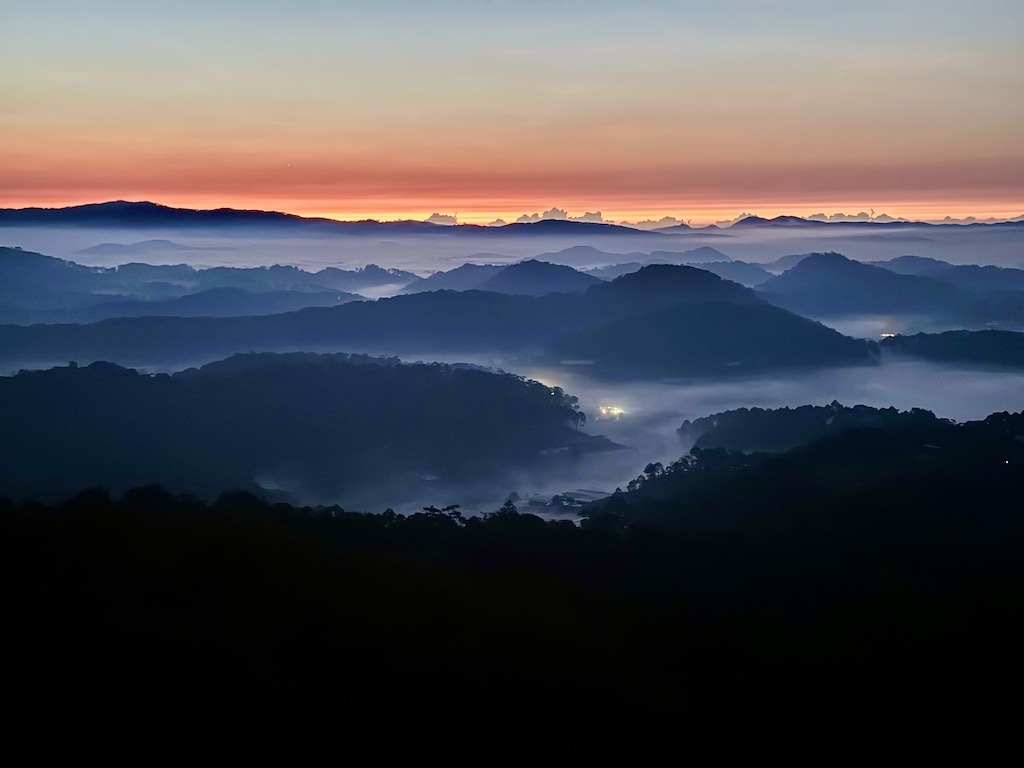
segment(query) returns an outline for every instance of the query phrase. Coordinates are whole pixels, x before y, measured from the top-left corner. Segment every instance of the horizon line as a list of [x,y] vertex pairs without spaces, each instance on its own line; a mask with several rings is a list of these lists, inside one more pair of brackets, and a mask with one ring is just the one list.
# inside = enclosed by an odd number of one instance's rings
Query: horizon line
[[49,205],[24,205],[20,207],[0,207],[0,211],[57,211],[117,204],[147,205],[174,210],[202,212],[225,211],[278,214],[312,221],[319,220],[343,223],[426,223],[438,226],[469,226],[483,228],[498,228],[515,224],[530,224],[545,221],[558,221],[626,227],[646,231],[683,225],[692,229],[703,229],[714,226],[724,229],[746,219],[755,218],[770,221],[781,219],[798,219],[812,223],[833,224],[875,223],[880,224],[951,224],[956,225],[1016,223],[1024,219],[1024,213],[1006,216],[988,215],[983,218],[979,215],[956,216],[949,214],[939,217],[914,217],[877,212],[872,208],[851,214],[843,211],[807,213],[777,213],[789,209],[775,207],[767,214],[744,211],[731,218],[697,223],[694,217],[684,218],[658,212],[638,215],[636,221],[605,217],[601,211],[588,211],[575,215],[557,206],[531,213],[508,213],[504,217],[487,215],[460,221],[458,213],[451,214],[434,211],[428,215],[421,211],[392,215],[377,213],[346,213],[292,210],[281,208],[219,206],[207,207],[168,204],[148,199],[131,200],[120,198],[90,202]]

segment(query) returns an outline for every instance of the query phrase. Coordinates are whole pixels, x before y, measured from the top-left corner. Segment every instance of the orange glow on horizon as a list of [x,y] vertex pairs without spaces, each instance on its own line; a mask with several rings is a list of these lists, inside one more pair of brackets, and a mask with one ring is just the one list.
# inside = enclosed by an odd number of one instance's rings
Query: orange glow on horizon
[[806,217],[821,213],[854,215],[865,212],[913,220],[938,221],[947,216],[957,219],[1014,219],[1024,215],[1024,201],[932,200],[896,200],[888,202],[835,201],[817,204],[795,203],[791,205],[753,200],[693,205],[639,207],[631,200],[620,204],[606,200],[587,206],[569,206],[557,203],[527,204],[514,200],[499,208],[491,200],[484,206],[446,201],[434,205],[422,200],[355,201],[356,205],[327,201],[205,195],[162,196],[142,193],[106,194],[91,197],[44,195],[36,199],[0,199],[1,208],[59,208],[115,200],[146,200],[171,207],[201,209],[226,208],[277,211],[302,216],[347,221],[374,220],[380,221],[425,220],[433,214],[456,215],[460,224],[486,225],[498,219],[512,224],[521,216],[541,213],[552,208],[566,210],[571,218],[579,218],[586,212],[600,212],[607,223],[634,223],[671,217],[698,226],[733,220],[743,214],[752,214],[768,218],[783,215]]

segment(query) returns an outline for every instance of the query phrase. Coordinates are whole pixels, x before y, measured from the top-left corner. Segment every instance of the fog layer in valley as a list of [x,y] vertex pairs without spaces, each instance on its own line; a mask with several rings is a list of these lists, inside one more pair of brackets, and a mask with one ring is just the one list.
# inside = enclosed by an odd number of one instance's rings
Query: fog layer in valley
[[[670,233],[631,231],[555,234],[500,233],[486,228],[456,235],[441,227],[431,235],[397,232],[376,235],[276,233],[263,228],[241,226],[219,231],[186,227],[150,227],[0,226],[0,244],[21,247],[95,266],[113,266],[130,261],[157,264],[187,263],[195,267],[285,265],[315,270],[326,266],[357,267],[370,263],[425,273],[456,267],[468,260],[508,263],[577,245],[587,245],[615,255],[658,250],[680,252],[710,245],[734,259],[764,264],[790,254],[836,251],[858,260],[886,260],[909,254],[946,260],[956,264],[989,264],[1018,268],[1024,267],[1024,252],[1019,227],[977,226],[890,226],[874,228],[829,224],[809,227],[733,227],[722,230],[677,230]],[[140,248],[133,253],[116,250],[81,252],[106,243],[126,245],[164,239],[182,247],[173,250]],[[600,266],[630,259],[599,259],[590,264],[572,264],[577,267]]]
[[[636,382],[612,382],[588,376],[584,366],[517,369],[515,361],[481,355],[467,362],[508,370],[562,389],[579,398],[581,410],[587,414],[586,433],[604,435],[625,448],[595,453],[576,459],[553,460],[545,473],[518,474],[512,488],[495,488],[487,483],[437,487],[433,498],[423,501],[440,505],[459,503],[469,512],[491,512],[514,490],[525,502],[530,496],[547,497],[580,489],[610,492],[634,479],[650,461],[666,464],[685,454],[693,446],[676,431],[683,421],[731,409],[749,407],[771,408],[809,404],[824,405],[836,400],[843,404],[907,410],[915,407],[933,411],[937,416],[961,421],[976,420],[998,411],[1018,411],[1024,408],[1024,379],[1018,371],[967,369],[885,355],[877,365],[842,368],[807,373],[723,380]],[[385,506],[413,512],[417,504],[396,505],[373,494],[341,503],[357,502],[374,511]],[[601,407],[621,409],[620,415],[601,417]],[[433,358],[455,363],[456,358],[438,355]]]

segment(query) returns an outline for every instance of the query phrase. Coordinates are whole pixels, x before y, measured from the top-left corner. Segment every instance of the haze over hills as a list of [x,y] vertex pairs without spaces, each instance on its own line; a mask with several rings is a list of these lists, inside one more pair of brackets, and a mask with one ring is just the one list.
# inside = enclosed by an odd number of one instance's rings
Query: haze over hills
[[531,295],[542,295],[552,293],[570,293],[579,292],[599,282],[599,278],[585,274],[566,266],[531,259],[510,265],[466,264],[448,271],[435,273],[425,278],[416,280],[401,290],[403,294],[440,290],[466,290],[477,289],[501,293]]
[[[594,362],[594,371],[622,375],[632,363],[644,362],[636,370],[641,375],[735,374],[750,370],[790,366],[799,362],[795,350],[803,350],[807,366],[870,360],[868,346],[765,303],[750,290],[705,271],[683,266],[653,265],[614,281],[595,284],[582,293],[528,296],[479,291],[435,291],[272,316],[243,318],[125,318],[78,326],[0,327],[0,359],[9,364],[23,360],[80,361],[106,360],[127,364],[162,364],[172,361],[200,361],[248,350],[390,350],[403,353],[500,350],[532,355],[580,356]],[[590,334],[559,342],[583,330]]]
[[411,273],[369,265],[358,270],[344,270],[331,267],[312,273],[288,266],[196,269],[185,264],[158,266],[134,262],[110,268],[86,266],[15,248],[0,248],[0,321],[22,323],[45,322],[89,322],[108,317],[146,315],[211,315],[270,314],[314,306],[329,306],[360,299],[353,291],[400,285],[419,278]]
[[302,228],[312,232],[364,235],[378,235],[384,232],[426,234],[450,236],[489,230],[499,236],[593,233],[604,235],[652,234],[614,224],[560,220],[544,220],[527,223],[515,223],[497,227],[482,227],[478,225],[462,225],[448,226],[418,221],[348,221],[302,216],[274,211],[242,210],[227,208],[204,210],[171,207],[146,201],[113,201],[60,208],[46,208],[0,209],[0,226],[67,226],[135,228],[185,228],[252,227],[295,231]]
[[762,284],[758,290],[772,302],[796,312],[817,317],[880,312],[927,313],[956,311],[963,298],[962,294],[954,288],[931,278],[899,274],[851,260],[837,253],[808,255],[782,274]]
[[[731,258],[760,264],[793,253],[837,251],[858,259],[873,261],[912,253],[959,263],[971,262],[1021,267],[1020,237],[1024,222],[957,224],[801,220],[800,224],[761,224],[748,218],[729,226],[656,231],[590,221],[546,220],[500,226],[448,225],[411,221],[383,222],[347,222],[262,211],[176,209],[149,203],[117,202],[58,209],[0,209],[0,228],[7,241],[34,250],[109,265],[117,256],[101,251],[82,254],[83,244],[117,240],[127,243],[165,238],[202,255],[205,265],[255,266],[274,262],[306,267],[375,262],[424,274],[472,260],[481,251],[503,255],[487,261],[505,263],[530,258],[588,268],[633,261],[708,262],[720,260],[719,256],[686,253],[704,248],[724,249]],[[551,255],[580,245],[603,253],[565,253],[560,259]],[[154,252],[137,255],[140,259],[157,260],[169,255]]]
[[134,254],[171,253],[193,250],[188,247],[168,240],[156,239],[127,244],[111,243],[102,243],[81,249],[77,252],[84,255],[123,256],[130,256]]
[[4,622],[4,747],[39,764],[124,763],[279,765],[758,765],[778,756],[790,763],[1000,764],[1019,750],[1017,700],[1024,676],[1024,246],[1024,1],[855,3],[761,2],[252,2],[0,2],[0,264],[0,615]]
[[[1024,328],[1024,292],[1017,290],[986,290],[981,281],[974,277],[988,274],[979,268],[962,268],[979,290],[972,291],[961,288],[957,279],[943,280],[936,277],[901,273],[847,259],[839,254],[811,254],[782,274],[758,286],[759,293],[773,303],[804,315],[821,319],[872,315],[919,316],[935,327],[1000,327],[1008,331]],[[1015,270],[992,270],[992,281],[1013,285]],[[960,273],[958,268],[947,273],[952,276]]]
[[535,260],[569,266],[578,267],[598,265],[611,266],[627,260],[632,260],[645,265],[655,263],[685,264],[697,262],[726,262],[731,260],[728,256],[717,249],[707,246],[681,251],[653,250],[648,253],[639,252],[619,253],[606,252],[590,246],[575,246],[556,252],[540,253]]
[[504,268],[481,283],[479,287],[481,290],[512,294],[535,295],[542,295],[550,293],[577,293],[601,282],[599,278],[581,273],[567,266],[552,264],[536,260],[527,260]]
[[1015,290],[1024,291],[1024,269],[1006,268],[989,265],[954,265],[944,261],[918,256],[908,255],[885,261],[871,262],[872,265],[884,268],[897,273],[930,277],[963,289],[976,292],[1007,290]]
[[93,323],[104,319],[152,316],[189,317],[233,317],[271,315],[295,311],[310,307],[331,307],[354,301],[362,301],[365,297],[339,291],[251,291],[238,288],[225,287],[205,289],[174,298],[141,300],[119,298],[75,308],[22,310],[8,306],[0,308],[0,317],[4,322],[26,325],[44,323]]
[[504,265],[468,263],[450,270],[438,272],[421,279],[415,280],[402,289],[400,293],[416,293],[437,290],[452,290],[459,291],[479,288],[487,279],[505,269]]

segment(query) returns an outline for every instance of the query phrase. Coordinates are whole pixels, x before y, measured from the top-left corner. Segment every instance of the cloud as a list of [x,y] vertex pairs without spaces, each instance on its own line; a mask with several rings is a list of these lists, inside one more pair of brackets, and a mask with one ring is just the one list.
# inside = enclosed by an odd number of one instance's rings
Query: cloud
[[861,211],[855,214],[849,214],[838,212],[830,215],[823,213],[818,213],[804,217],[810,220],[826,222],[863,222],[870,221],[886,223],[890,222],[903,221],[904,219],[894,217],[884,213],[876,215],[873,209],[868,212]]
[[716,225],[721,227],[728,226],[741,220],[752,216],[756,216],[756,214],[748,212],[744,212],[731,219],[718,221],[715,222]]
[[596,212],[586,212],[578,217],[569,217],[574,221],[597,223],[606,223],[600,210]]
[[457,224],[457,214],[453,215],[442,214],[434,212],[425,221],[429,223],[452,226]]
[[641,229],[648,229],[646,230],[675,226],[682,224],[689,225],[689,221],[677,218],[673,216],[665,216],[660,219],[656,220],[649,219],[636,222],[621,222],[625,225]]
[[496,227],[501,226],[505,226],[508,224],[504,219],[498,218],[488,224],[487,226]]
[[569,216],[567,211],[553,206],[552,208],[541,213],[524,214],[517,219],[515,223],[535,223],[544,220],[567,220]]

